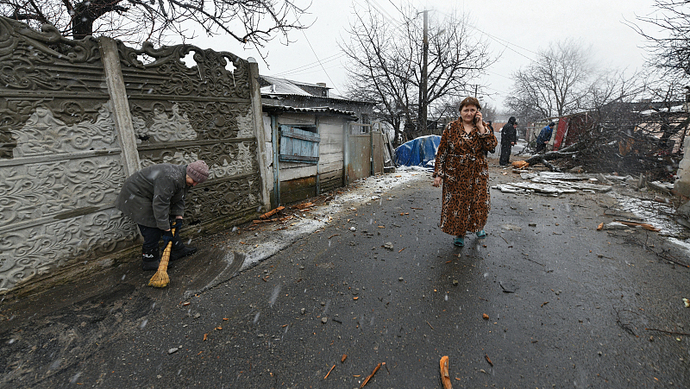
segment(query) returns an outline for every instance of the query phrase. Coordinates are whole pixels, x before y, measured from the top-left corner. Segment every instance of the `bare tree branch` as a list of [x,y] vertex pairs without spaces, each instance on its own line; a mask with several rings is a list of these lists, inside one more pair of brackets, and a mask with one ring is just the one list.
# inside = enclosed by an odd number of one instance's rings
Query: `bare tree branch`
[[299,22],[299,17],[307,12],[310,4],[305,0],[303,7],[294,0],[85,0],[76,2],[72,0],[40,0],[40,7],[37,0],[0,0],[0,14],[15,19],[25,21],[38,30],[44,22],[54,25],[63,35],[79,39],[89,35],[103,35],[120,39],[127,43],[140,44],[147,39],[155,44],[163,44],[175,40],[186,40],[194,37],[193,32],[187,29],[194,25],[200,26],[207,35],[227,34],[237,41],[260,48],[280,34],[286,38],[289,31],[309,27]]
[[[376,101],[379,105],[379,118],[389,123],[396,131],[396,141],[404,141],[426,133],[426,129],[417,128],[418,110],[420,103],[420,89],[422,73],[422,52],[423,30],[418,10],[412,8],[401,11],[402,21],[397,28],[371,9],[355,12],[357,19],[348,29],[349,39],[339,45],[348,58],[349,93],[351,97]],[[432,13],[428,33],[429,40],[427,90],[427,104],[430,112],[443,112],[443,107],[447,102],[467,93],[469,80],[481,74],[493,61],[488,52],[486,43],[473,38],[467,30],[466,20],[453,16],[442,19],[434,18]]]

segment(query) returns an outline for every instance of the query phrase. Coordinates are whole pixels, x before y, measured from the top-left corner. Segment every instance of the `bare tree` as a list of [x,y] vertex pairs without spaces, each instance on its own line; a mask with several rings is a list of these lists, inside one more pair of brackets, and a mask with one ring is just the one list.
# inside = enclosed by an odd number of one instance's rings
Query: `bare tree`
[[195,25],[201,26],[207,35],[227,34],[238,41],[259,48],[279,34],[286,36],[289,30],[305,28],[298,20],[309,6],[301,7],[293,0],[81,0],[0,0],[0,15],[25,22],[38,30],[42,24],[49,23],[56,27],[63,36],[70,36],[74,39],[80,39],[90,35],[102,35],[118,38],[129,43],[138,43],[149,41],[155,44],[164,43],[172,34],[183,40],[193,38],[193,32],[187,29]]
[[[427,131],[418,127],[417,119],[420,102],[423,60],[423,28],[417,16],[421,13],[414,9],[400,12],[403,19],[401,24],[393,23],[369,8],[366,13],[355,11],[356,21],[350,25],[348,41],[341,44],[341,48],[348,58],[349,92],[350,97],[370,100],[379,103],[380,118],[390,124],[396,130],[396,138],[411,139]],[[469,32],[466,20],[453,15],[441,19],[435,18],[431,15],[428,32],[428,69],[426,103],[432,112],[450,98],[467,94],[469,80],[483,72],[492,62],[484,42],[473,38]]]
[[571,40],[567,40],[550,45],[546,50],[539,52],[539,58],[535,60],[526,67],[515,72],[512,76],[514,83],[513,91],[506,101],[507,106],[523,120],[532,121],[555,116],[561,116],[581,109],[586,96],[589,91],[593,75],[593,68],[586,50]]
[[645,32],[641,25],[629,23],[631,27],[648,40],[650,44],[648,48],[652,54],[649,58],[648,64],[654,67],[681,72],[686,76],[690,76],[690,1],[684,0],[655,0],[653,6],[657,11],[649,16],[637,16],[638,21],[657,30],[661,29],[660,36]]

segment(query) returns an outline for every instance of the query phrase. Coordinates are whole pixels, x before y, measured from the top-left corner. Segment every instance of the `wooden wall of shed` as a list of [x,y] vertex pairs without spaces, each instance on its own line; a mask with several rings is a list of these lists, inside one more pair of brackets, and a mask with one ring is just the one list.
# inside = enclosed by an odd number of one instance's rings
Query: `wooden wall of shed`
[[344,132],[343,127],[345,123],[345,119],[341,117],[323,117],[319,119],[319,130],[321,137],[319,163],[319,184],[320,194],[344,186]]
[[344,132],[343,127],[347,119],[341,116],[317,116],[313,114],[299,113],[287,113],[277,117],[277,126],[284,125],[302,126],[307,125],[316,125],[320,136],[318,165],[314,164],[290,162],[281,161],[279,167],[280,204],[287,204],[301,201],[344,185]]

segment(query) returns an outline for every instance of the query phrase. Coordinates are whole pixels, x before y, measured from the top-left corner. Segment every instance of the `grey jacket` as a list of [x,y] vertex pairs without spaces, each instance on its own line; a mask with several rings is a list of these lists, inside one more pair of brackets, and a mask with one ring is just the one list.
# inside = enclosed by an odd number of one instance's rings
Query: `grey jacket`
[[136,223],[146,226],[166,230],[170,229],[170,217],[183,216],[185,203],[184,203],[188,188],[186,184],[186,165],[159,164],[144,168],[127,178],[116,201],[116,207]]

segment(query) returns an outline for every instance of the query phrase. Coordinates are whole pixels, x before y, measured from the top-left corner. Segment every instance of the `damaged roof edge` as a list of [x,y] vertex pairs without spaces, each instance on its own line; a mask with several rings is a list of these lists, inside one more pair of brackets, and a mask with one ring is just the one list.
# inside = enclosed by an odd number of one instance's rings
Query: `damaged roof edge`
[[289,106],[284,106],[268,105],[264,104],[262,107],[264,112],[270,112],[277,113],[284,112],[307,113],[327,115],[346,116],[347,120],[357,121],[358,119],[354,111],[349,111],[343,110],[327,107],[319,107],[301,108]]

